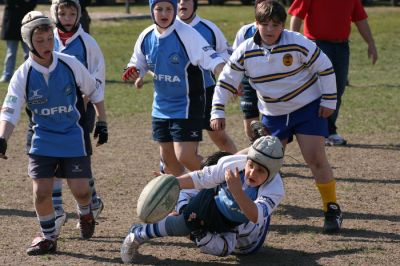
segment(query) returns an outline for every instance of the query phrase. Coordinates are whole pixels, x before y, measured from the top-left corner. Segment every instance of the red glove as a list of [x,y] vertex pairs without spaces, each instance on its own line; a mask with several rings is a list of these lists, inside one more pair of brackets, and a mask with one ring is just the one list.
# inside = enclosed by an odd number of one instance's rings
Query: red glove
[[136,72],[139,73],[139,72],[136,67],[132,66],[127,68],[125,68],[123,73],[122,78],[124,81],[128,81],[129,77],[134,73]]

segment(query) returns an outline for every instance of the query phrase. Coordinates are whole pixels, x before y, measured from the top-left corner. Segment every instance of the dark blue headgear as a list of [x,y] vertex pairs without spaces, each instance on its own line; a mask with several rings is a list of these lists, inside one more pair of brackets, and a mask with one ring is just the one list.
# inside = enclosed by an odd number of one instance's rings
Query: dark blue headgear
[[154,22],[156,23],[154,17],[153,9],[154,9],[155,4],[159,3],[160,2],[168,2],[172,4],[174,9],[174,18],[171,24],[175,21],[175,18],[177,14],[177,0],[149,0],[149,4],[150,8],[151,16]]

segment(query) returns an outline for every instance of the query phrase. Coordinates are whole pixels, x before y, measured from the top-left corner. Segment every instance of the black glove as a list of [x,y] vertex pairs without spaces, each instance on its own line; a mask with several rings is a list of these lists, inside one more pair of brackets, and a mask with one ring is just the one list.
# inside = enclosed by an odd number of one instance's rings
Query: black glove
[[100,145],[107,143],[108,139],[108,133],[107,122],[99,121],[96,123],[94,134],[94,136],[95,140],[98,136],[98,140],[97,144]]
[[4,138],[0,138],[0,154],[1,154],[5,155],[7,148],[7,142]]

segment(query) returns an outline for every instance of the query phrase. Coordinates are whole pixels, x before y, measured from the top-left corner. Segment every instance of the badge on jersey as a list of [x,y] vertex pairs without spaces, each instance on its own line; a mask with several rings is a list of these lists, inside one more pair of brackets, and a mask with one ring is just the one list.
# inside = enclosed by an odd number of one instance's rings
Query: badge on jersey
[[5,98],[5,103],[9,103],[14,104],[17,102],[18,98],[17,96],[9,95]]
[[39,91],[42,89],[38,89],[36,90],[32,90],[29,92],[30,96],[28,98],[28,104],[33,105],[38,104],[42,104],[47,103],[48,99],[44,96],[39,93]]
[[283,57],[283,64],[286,66],[291,66],[293,62],[293,58],[291,54],[285,54]]
[[177,54],[173,54],[169,56],[169,59],[172,64],[179,64],[179,55]]

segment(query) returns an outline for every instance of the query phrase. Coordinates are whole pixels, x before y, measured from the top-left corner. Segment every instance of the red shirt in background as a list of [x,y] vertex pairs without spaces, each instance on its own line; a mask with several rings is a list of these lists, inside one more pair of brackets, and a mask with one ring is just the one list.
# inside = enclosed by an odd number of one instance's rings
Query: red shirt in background
[[366,19],[368,17],[360,0],[295,0],[290,7],[288,11],[290,15],[298,17],[304,20],[304,35],[308,38],[314,40],[337,41],[341,41],[348,40],[351,29],[351,22],[354,22]]

